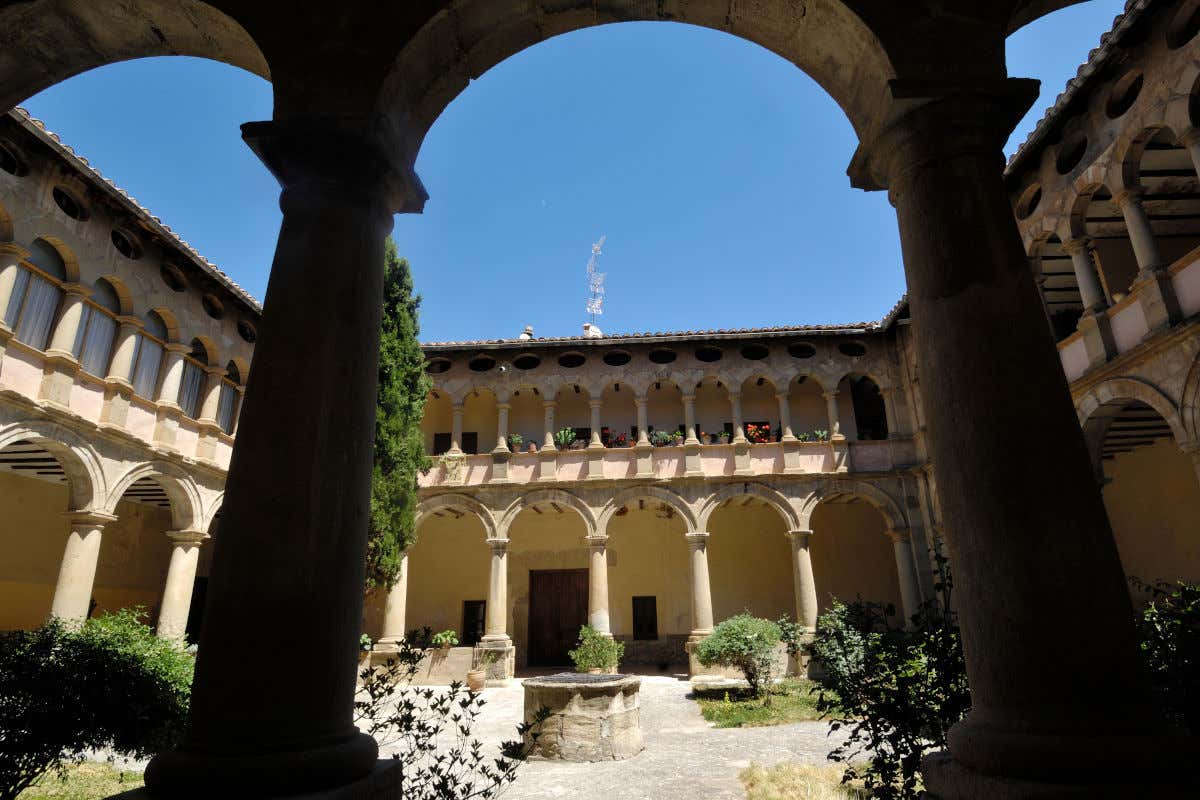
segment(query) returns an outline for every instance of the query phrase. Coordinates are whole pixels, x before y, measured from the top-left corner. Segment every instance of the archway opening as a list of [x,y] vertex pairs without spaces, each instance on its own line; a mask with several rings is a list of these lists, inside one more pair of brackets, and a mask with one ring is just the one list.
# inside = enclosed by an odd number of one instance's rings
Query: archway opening
[[795,622],[796,609],[792,569],[791,546],[787,538],[787,527],[778,510],[756,494],[731,498],[711,515],[708,522],[708,552],[714,622],[718,623],[738,613],[747,612],[755,616],[774,620],[786,615]]
[[[544,441],[544,407],[540,391],[533,386],[525,385],[514,390],[510,399],[509,426],[509,433],[521,436],[520,450],[527,451],[540,449]],[[510,439],[510,449],[515,449],[514,442]]]
[[608,542],[607,546],[610,618],[613,636],[626,644],[622,670],[629,671],[687,672],[687,657],[684,647],[691,629],[691,601],[686,523],[674,508],[656,497],[633,499],[617,510],[607,524]]
[[1036,262],[1035,271],[1041,278],[1040,286],[1048,316],[1056,341],[1063,339],[1074,333],[1083,312],[1082,300],[1071,257],[1064,249],[1058,236],[1053,235],[1037,245],[1031,258]]
[[113,509],[116,519],[106,524],[102,538],[93,591],[93,613],[111,612],[126,608],[143,607],[148,613],[148,623],[157,621],[166,576],[171,557],[172,543],[165,534],[174,528],[173,503],[172,494],[178,494],[171,478],[155,475],[143,475],[129,484]]
[[1087,197],[1083,213],[1083,232],[1092,242],[1092,253],[1103,290],[1109,303],[1116,302],[1125,297],[1139,270],[1122,212],[1107,187],[1100,186]]
[[817,431],[823,431],[828,433],[829,423],[822,387],[817,380],[806,375],[800,375],[793,380],[788,392],[789,415],[794,435],[812,441],[818,440]]
[[634,389],[630,384],[618,381],[606,384],[601,394],[603,416],[601,434],[602,443],[607,447],[625,447],[637,442],[637,415]]
[[824,500],[814,509],[811,519],[812,536],[810,546],[819,612],[824,613],[835,599],[847,604],[858,599],[894,606],[897,621],[903,620],[902,602],[894,548],[886,534],[887,524],[883,514],[868,502],[852,493]]
[[491,390],[484,388],[470,390],[464,398],[463,409],[463,429],[461,447],[465,454],[490,453],[497,445],[498,419],[496,396]]
[[886,403],[879,387],[873,379],[865,375],[853,375],[846,379],[849,386],[857,439],[861,441],[887,440],[889,433]]
[[425,451],[428,455],[437,456],[449,451],[451,443],[453,411],[450,397],[444,390],[432,389],[425,405],[424,415],[421,422]]
[[1148,139],[1142,146],[1137,166],[1138,180],[1143,190],[1141,202],[1150,221],[1160,256],[1168,266],[1200,245],[1200,182],[1188,149],[1182,145],[1170,129],[1164,127],[1152,132],[1147,132]]
[[[433,632],[454,630],[462,644],[473,644],[477,639],[486,610],[489,576],[489,549],[484,524],[474,513],[462,508],[449,507],[439,509],[422,518],[416,532],[416,541],[408,548],[406,622],[407,631],[429,629]],[[379,593],[379,618],[368,631],[375,638],[379,638],[383,596]]]
[[731,419],[731,407],[728,390],[722,381],[714,377],[709,377],[697,384],[694,390],[695,394],[696,435],[702,444],[716,444],[722,439],[721,434],[725,434],[725,439],[731,439],[733,434],[733,425]]

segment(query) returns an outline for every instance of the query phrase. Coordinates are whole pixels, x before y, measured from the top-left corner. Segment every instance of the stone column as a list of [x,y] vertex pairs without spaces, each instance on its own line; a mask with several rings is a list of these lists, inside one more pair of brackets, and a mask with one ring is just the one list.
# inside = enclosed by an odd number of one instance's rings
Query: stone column
[[217,427],[216,418],[218,411],[222,379],[225,374],[225,369],[218,366],[209,366],[204,369],[206,376],[198,422],[207,423]]
[[880,393],[884,403],[885,417],[889,439],[899,438],[901,435],[899,428],[899,417],[897,413],[895,401],[895,395],[897,390],[893,387],[889,386],[887,387],[880,387]]
[[684,410],[685,424],[685,444],[699,444],[696,430],[695,417],[695,398],[694,394],[683,394],[682,397]]
[[893,544],[904,623],[907,628],[920,606],[920,592],[917,582],[915,563],[912,552],[912,543],[909,529],[888,530],[886,534]]
[[601,436],[601,416],[602,400],[594,398],[589,400],[590,416],[590,425],[591,431],[589,447],[603,447]]
[[692,629],[689,640],[694,643],[711,633],[714,627],[707,553],[707,540],[710,534],[706,532],[688,532],[686,536],[690,552],[692,603]]
[[557,481],[557,450],[554,439],[555,429],[555,412],[557,404],[556,400],[550,399],[544,399],[544,424],[545,432],[543,445],[539,453],[539,469],[538,480],[545,481]]
[[501,402],[497,404],[498,420],[498,436],[495,450],[508,452],[509,448],[507,439],[508,435],[510,404],[507,402]]
[[732,423],[733,431],[732,442],[739,443],[746,442],[740,392],[729,391],[729,397],[731,408]]
[[838,389],[828,390],[823,392],[823,396],[826,400],[827,414],[830,441],[845,439],[840,430],[840,422],[838,404],[837,405]]
[[119,316],[116,343],[105,381],[105,398],[101,413],[101,424],[120,429],[124,429],[128,415],[128,410],[133,391],[131,381],[134,355],[136,350],[138,333],[144,324],[139,318],[130,316]]
[[816,628],[818,613],[818,601],[809,545],[812,534],[812,530],[791,530],[786,533],[792,547],[792,566],[797,624],[801,625],[807,634],[813,634]]
[[1181,143],[1187,148],[1195,171],[1200,176],[1200,130],[1192,129],[1184,133],[1180,138]]
[[486,540],[491,550],[488,594],[485,612],[485,632],[484,641],[502,644],[507,647],[512,641],[506,629],[507,611],[507,547],[509,542],[508,538],[494,538]]
[[586,538],[589,549],[589,599],[588,618],[589,624],[599,632],[611,638],[607,560],[607,536],[590,536]]
[[639,445],[649,445],[648,432],[648,399],[643,395],[636,395],[635,399],[637,426],[638,430],[636,443]]
[[159,637],[182,642],[185,636],[201,546],[209,536],[201,531],[168,531],[166,535],[173,545],[160,608],[157,631]]
[[183,415],[182,409],[178,403],[178,398],[184,366],[184,355],[190,351],[190,346],[182,343],[169,343],[165,345],[166,357],[166,364],[156,403],[156,421],[154,435],[154,443],[169,450],[175,450],[175,446],[179,422]]
[[6,327],[3,319],[8,307],[13,289],[20,269],[19,263],[30,256],[30,252],[24,248],[10,242],[1,242],[0,247],[0,328]]
[[375,649],[395,649],[406,636],[406,608],[408,571],[407,567],[408,555],[406,551],[400,554],[399,570],[395,582],[386,597],[382,631]]
[[61,311],[46,351],[44,372],[39,392],[39,399],[63,409],[69,409],[71,391],[80,366],[73,353],[74,345],[82,319],[84,300],[92,292],[89,288],[79,284],[63,284],[64,294]]
[[1105,299],[1095,264],[1090,253],[1090,240],[1085,237],[1064,242],[1061,248],[1070,255],[1074,273],[1082,299],[1085,312],[1100,310],[1106,306]]
[[50,616],[61,620],[69,626],[77,628],[88,616],[104,526],[117,518],[111,515],[89,511],[74,511],[66,514],[69,524],[69,531],[53,598]]
[[1149,218],[1141,201],[1142,190],[1138,189],[1127,189],[1116,194],[1113,199],[1121,210],[1139,269],[1139,277],[1159,269],[1163,264]]
[[452,403],[452,424],[451,443],[448,453],[457,455],[463,452],[461,447],[463,428],[463,401],[456,401]]
[[634,447],[636,462],[636,478],[648,478],[653,477],[653,448],[648,437],[648,401],[645,395],[635,393],[635,402],[637,418],[637,439]]
[[789,442],[796,440],[791,424],[790,414],[789,395],[787,391],[775,393],[779,408],[781,433],[781,441]]
[[[354,727],[353,712],[362,617],[382,299],[384,244],[395,212],[419,210],[424,195],[414,175],[397,172],[368,136],[355,132],[349,119],[291,118],[243,125],[243,136],[282,185],[282,224],[270,277],[238,439],[229,469],[192,692],[190,723],[180,749],[155,756],[145,774],[148,791],[157,796],[215,796],[236,785],[239,796],[282,796],[347,786],[374,770],[379,750],[371,737]],[[305,653],[282,669],[254,669],[246,659],[263,648],[263,630],[253,619],[303,620]]]
[[1148,216],[1141,201],[1142,190],[1138,188],[1118,192],[1114,199],[1121,209],[1140,271],[1129,291],[1135,293],[1145,316],[1149,330],[1147,338],[1166,328],[1179,319],[1181,315],[1177,298],[1157,245],[1156,239]]
[[[1123,572],[1056,349],[1046,326],[1002,177],[1004,140],[1037,94],[1037,81],[1005,80],[970,88],[965,77],[953,91],[918,82],[892,81],[891,89],[910,110],[878,139],[861,147],[852,170],[856,186],[887,186],[896,207],[922,382],[939,389],[923,396],[930,459],[943,476],[938,493],[955,580],[973,708],[949,733],[949,752],[925,759],[925,787],[937,798],[1092,796],[1090,787],[1126,782],[1135,795],[1174,770],[1191,746],[1171,735],[1153,710],[1139,664],[1132,608]],[[1014,429],[1028,431],[1018,448],[1011,439]]]
[[556,400],[548,399],[543,399],[544,411],[544,435],[543,450],[550,451],[556,451],[554,436],[556,432],[555,425],[555,418]]

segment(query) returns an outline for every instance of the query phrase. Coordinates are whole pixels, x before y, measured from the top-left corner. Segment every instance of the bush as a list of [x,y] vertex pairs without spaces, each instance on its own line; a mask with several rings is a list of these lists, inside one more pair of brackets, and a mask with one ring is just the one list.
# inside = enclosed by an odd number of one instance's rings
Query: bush
[[625,644],[615,641],[612,637],[603,635],[590,625],[586,625],[581,628],[576,648],[568,652],[575,666],[577,672],[586,672],[590,669],[615,670],[623,657]]
[[0,799],[14,798],[49,768],[63,769],[68,761],[80,762],[87,751],[107,748],[124,755],[142,758],[177,746],[185,728],[194,661],[175,643],[157,638],[151,629],[140,622],[144,612],[137,608],[87,621],[77,633],[54,621],[34,631],[19,631],[0,636],[0,780]]
[[[913,618],[908,631],[895,624],[895,608],[860,601],[847,605],[837,603],[820,619],[813,653],[825,670],[824,684],[831,692],[822,692],[817,706],[825,715],[834,715],[830,730],[849,729],[849,739],[830,754],[831,761],[849,763],[843,781],[860,780],[873,798],[915,800],[921,793],[919,774],[921,758],[926,752],[944,748],[950,727],[964,717],[971,704],[958,626],[950,605],[951,582],[944,555],[934,552],[940,575],[935,587],[937,599],[928,601]],[[856,757],[867,757],[866,765],[854,763]]]
[[1148,586],[1134,579],[1134,585],[1150,593],[1150,600],[1141,613],[1138,622],[1143,660],[1151,677],[1152,685],[1164,714],[1172,721],[1184,727],[1193,735],[1200,735],[1200,584],[1181,582],[1172,585],[1162,582]]
[[705,666],[719,665],[737,668],[742,672],[755,696],[764,699],[764,703],[770,703],[769,691],[773,677],[775,660],[775,647],[781,640],[781,630],[775,622],[743,613],[730,618],[717,625],[711,634],[701,641],[696,650],[696,658]]

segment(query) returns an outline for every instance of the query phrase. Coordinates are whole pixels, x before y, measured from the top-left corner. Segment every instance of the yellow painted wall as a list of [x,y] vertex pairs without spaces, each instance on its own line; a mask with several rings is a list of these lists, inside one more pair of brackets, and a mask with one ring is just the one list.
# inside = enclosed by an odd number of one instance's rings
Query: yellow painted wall
[[580,386],[578,394],[574,389],[574,384],[562,387],[557,395],[557,403],[555,418],[556,429],[567,427],[575,428],[590,427],[590,415],[589,396],[585,387]]
[[534,394],[531,388],[526,387],[518,390],[510,399],[509,425],[509,432],[521,434],[523,438],[523,449],[527,450],[531,442],[540,448],[544,440],[544,410],[541,396]]
[[635,402],[633,389],[627,384],[621,383],[619,391],[611,384],[605,389],[602,398],[604,404],[602,410],[602,426],[611,428],[614,436],[621,434],[630,435],[631,430],[637,423]]
[[422,431],[424,436],[426,453],[433,453],[434,433],[449,433],[452,429],[452,407],[447,395],[440,391],[437,399],[431,394],[427,400],[422,421]]
[[[64,513],[67,507],[67,486],[0,471],[0,630],[40,626],[48,614],[69,528]],[[117,505],[117,519],[106,526],[102,539],[94,591],[98,613],[141,604],[151,612],[149,623],[155,622],[171,546],[165,536],[171,521],[168,511],[142,504],[123,501]]]
[[[458,519],[447,512],[443,517],[434,516],[423,522],[417,532],[417,542],[409,549],[406,629],[411,630],[428,626],[435,632],[452,628],[461,636],[463,604],[467,600],[487,600],[490,550],[486,543],[483,525],[477,518],[467,514]],[[378,631],[367,630],[374,638],[378,638]]]
[[779,423],[779,405],[775,395],[777,390],[770,380],[764,380],[760,387],[757,378],[750,378],[744,382],[741,389],[743,418],[745,422],[768,422],[773,430]]
[[1112,480],[1103,488],[1103,497],[1123,565],[1127,574],[1148,581],[1200,580],[1200,487],[1193,464],[1171,440],[1162,439],[1104,462],[1104,475]]
[[463,433],[477,433],[478,453],[489,453],[497,446],[498,412],[495,396],[490,392],[480,390],[477,394],[469,392],[464,401],[463,414]]
[[[732,423],[732,411],[727,389],[723,386],[718,386],[712,381],[707,381],[695,390],[695,400],[697,433],[720,434],[724,429],[724,423]],[[708,444],[708,439],[703,441]]]
[[588,568],[588,550],[584,541],[586,528],[581,516],[567,507],[560,513],[545,505],[540,514],[531,509],[525,509],[513,522],[509,530],[510,542],[508,552],[508,631],[514,642],[518,666],[523,666],[527,661],[530,570],[584,569]]
[[647,415],[648,425],[655,430],[671,432],[677,430],[679,425],[684,423],[684,410],[682,400],[682,392],[671,382],[663,381],[658,384],[659,388],[655,388],[655,384],[651,384],[647,392]]
[[755,616],[776,619],[785,614],[795,619],[794,583],[790,559],[791,546],[786,537],[786,528],[778,512],[758,501],[746,507],[740,504],[745,501],[736,499],[714,513],[708,525],[708,555],[714,619],[717,623],[745,610]]
[[860,596],[865,600],[895,604],[898,613],[902,613],[897,572],[892,542],[885,536],[885,520],[873,507],[864,501],[849,503],[822,503],[813,512],[811,523],[813,534],[810,545],[820,612],[827,610],[833,596],[849,603]]
[[826,405],[820,386],[815,380],[808,378],[802,383],[792,382],[789,394],[789,410],[794,433],[798,435],[818,430],[829,430]]
[[614,636],[633,636],[632,600],[633,596],[655,596],[659,637],[673,634],[687,635],[691,629],[689,557],[684,524],[677,515],[667,516],[659,502],[648,499],[643,503],[633,502],[626,514],[614,517],[608,524],[609,541],[608,553],[610,622]]

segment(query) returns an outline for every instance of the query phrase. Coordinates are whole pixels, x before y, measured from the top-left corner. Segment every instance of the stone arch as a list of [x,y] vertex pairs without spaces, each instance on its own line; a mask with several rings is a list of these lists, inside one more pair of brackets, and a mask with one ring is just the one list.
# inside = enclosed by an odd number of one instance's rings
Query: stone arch
[[51,235],[39,235],[34,240],[40,239],[55,250],[63,262],[66,283],[77,283],[81,280],[78,260],[73,251],[62,239]]
[[754,496],[763,500],[779,514],[788,530],[798,530],[802,528],[800,516],[787,498],[775,489],[760,483],[747,482],[728,485],[711,496],[703,503],[698,515],[699,530],[707,531],[709,519],[724,504],[735,497]]
[[245,385],[248,379],[250,367],[250,360],[240,356],[233,356],[229,359],[229,363],[235,367],[240,378],[240,385]]
[[3,203],[0,203],[0,243],[9,243],[13,241],[14,235],[14,229],[11,215]]
[[618,511],[632,501],[645,498],[651,498],[661,501],[678,513],[685,524],[687,533],[705,529],[699,526],[697,516],[683,497],[668,489],[656,486],[647,485],[631,487],[615,494],[605,505],[593,530],[598,535],[607,536],[608,525]]
[[539,4],[504,4],[499,8],[490,0],[463,0],[435,14],[400,48],[376,98],[376,112],[388,130],[401,133],[402,157],[413,164],[426,133],[445,108],[475,79],[498,63],[548,38],[586,28],[619,21],[674,21],[726,32],[775,52],[813,78],[838,103],[860,138],[879,125],[879,101],[887,91],[886,81],[896,73],[881,42],[857,14],[843,2],[801,3],[796,0],[763,0],[744,11],[727,3],[703,2],[672,5],[671,9],[638,0],[614,0],[599,11],[592,0],[569,0],[548,11]]
[[203,518],[203,531],[211,531],[212,526],[221,510],[224,502],[224,492],[222,491],[216,495],[210,504]]
[[148,313],[152,312],[159,317],[162,321],[167,333],[166,343],[176,343],[180,342],[180,327],[178,317],[169,309],[163,306],[156,306],[147,310]]
[[136,465],[114,483],[102,510],[106,513],[113,514],[121,498],[134,482],[143,478],[152,478],[160,485],[170,500],[173,527],[177,530],[201,530],[203,503],[194,479],[182,469],[168,462],[155,461]]
[[198,335],[192,338],[193,343],[199,343],[203,348],[205,352],[205,366],[221,366],[221,361],[219,349],[215,340],[211,337],[204,335]]
[[573,508],[583,519],[588,537],[597,533],[597,523],[593,511],[587,504],[574,494],[559,489],[547,489],[533,491],[522,495],[510,504],[502,513],[498,528],[499,538],[507,538],[509,530],[513,522],[522,511],[539,503],[556,503]]
[[1087,225],[1087,214],[1094,195],[1102,190],[1111,192],[1111,188],[1100,182],[1095,182],[1079,187],[1069,205],[1069,210],[1067,227],[1069,239],[1080,239],[1088,236]]
[[452,493],[433,496],[420,502],[416,511],[414,526],[414,530],[418,530],[423,522],[431,515],[442,509],[462,509],[478,517],[485,530],[485,538],[489,539],[500,538],[495,518],[491,510],[474,498],[464,494]]
[[8,5],[0,14],[0,43],[0,72],[5,78],[0,95],[0,107],[10,108],[46,88],[88,70],[108,64],[151,56],[182,55],[206,58],[236,66],[267,79],[271,78],[266,59],[252,37],[238,22],[209,3],[192,0],[98,0],[94,2],[69,2]]
[[105,274],[96,279],[101,280],[108,284],[116,295],[119,303],[120,309],[119,314],[127,316],[133,314],[134,304],[132,293],[125,282],[121,278],[115,274]]
[[68,478],[69,510],[95,510],[107,495],[105,473],[100,456],[90,443],[69,429],[48,421],[37,420],[13,423],[0,428],[0,450],[22,441],[31,441],[46,448],[60,463]]
[[1187,441],[1193,443],[1200,443],[1200,356],[1198,356],[1190,368],[1185,381],[1181,397],[1180,410],[1181,424],[1187,436]]
[[903,530],[909,528],[905,515],[896,501],[884,490],[870,482],[838,479],[828,481],[803,501],[799,515],[802,529],[811,529],[811,516],[816,507],[823,501],[846,495],[855,495],[865,500],[877,509],[883,517],[889,530]]
[[1076,401],[1076,409],[1092,459],[1094,469],[1099,469],[1103,442],[1110,420],[1130,402],[1138,401],[1152,408],[1169,426],[1177,445],[1188,444],[1190,440],[1183,418],[1173,401],[1154,385],[1138,379],[1121,377],[1106,380],[1092,387]]
[[1147,124],[1131,138],[1119,156],[1119,174],[1121,184],[1117,190],[1137,190],[1143,187],[1141,174],[1142,168],[1142,160],[1149,145],[1165,131],[1178,143],[1178,135],[1170,126],[1161,123]]

